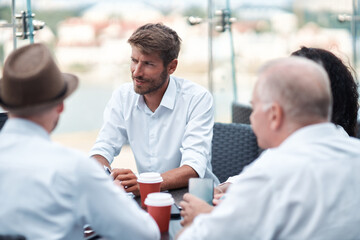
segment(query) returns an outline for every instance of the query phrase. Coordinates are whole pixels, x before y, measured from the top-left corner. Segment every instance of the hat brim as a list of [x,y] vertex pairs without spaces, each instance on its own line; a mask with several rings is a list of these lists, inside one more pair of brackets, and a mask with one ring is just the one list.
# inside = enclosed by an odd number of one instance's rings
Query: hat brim
[[66,98],[72,94],[77,88],[79,83],[78,77],[72,74],[66,73],[61,73],[63,79],[66,84],[66,88],[65,92],[58,97],[49,101],[42,103],[34,105],[22,106],[18,107],[9,105],[4,102],[1,95],[2,81],[2,79],[0,79],[0,106],[7,111],[8,111],[15,114],[22,115],[31,115],[42,111],[52,107],[60,103]]

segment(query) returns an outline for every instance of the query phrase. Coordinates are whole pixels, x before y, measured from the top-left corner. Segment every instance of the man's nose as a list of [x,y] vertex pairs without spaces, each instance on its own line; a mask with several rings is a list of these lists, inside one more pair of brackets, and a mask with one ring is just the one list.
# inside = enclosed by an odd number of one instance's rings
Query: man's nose
[[133,66],[133,70],[132,73],[134,77],[137,77],[142,76],[143,73],[141,64],[139,63]]

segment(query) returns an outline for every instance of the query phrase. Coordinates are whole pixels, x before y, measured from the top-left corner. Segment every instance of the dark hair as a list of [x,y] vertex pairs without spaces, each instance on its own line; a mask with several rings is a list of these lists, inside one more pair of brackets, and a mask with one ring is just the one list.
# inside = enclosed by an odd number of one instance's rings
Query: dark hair
[[181,39],[180,38],[175,31],[161,23],[153,24],[150,23],[142,26],[137,29],[128,40],[129,44],[138,48],[144,53],[148,54],[158,52],[160,56],[163,61],[164,66],[166,66],[173,60],[177,58],[180,50]]
[[357,125],[358,101],[359,96],[357,83],[348,67],[337,57],[332,53],[326,50],[317,48],[311,48],[301,47],[301,49],[292,53],[291,55],[305,57],[321,64],[325,69],[329,76],[333,98],[333,104],[331,121],[336,124],[342,126],[349,136],[356,136]]

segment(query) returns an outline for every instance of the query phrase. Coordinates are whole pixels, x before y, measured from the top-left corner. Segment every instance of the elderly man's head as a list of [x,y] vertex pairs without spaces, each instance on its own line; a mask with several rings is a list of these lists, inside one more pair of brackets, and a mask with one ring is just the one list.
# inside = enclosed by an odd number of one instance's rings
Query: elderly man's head
[[321,66],[314,62],[303,58],[295,57],[290,57],[271,61],[260,69],[259,77],[253,93],[252,102],[254,110],[251,116],[251,123],[258,140],[259,146],[263,148],[269,148],[277,146],[292,133],[296,130],[307,125],[329,121],[331,115],[332,97],[328,77],[326,72]]

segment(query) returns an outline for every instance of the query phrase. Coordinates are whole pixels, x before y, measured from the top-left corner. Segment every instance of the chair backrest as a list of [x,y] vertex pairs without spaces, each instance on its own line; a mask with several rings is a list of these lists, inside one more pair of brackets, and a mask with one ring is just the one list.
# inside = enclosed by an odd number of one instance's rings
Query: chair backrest
[[0,131],[8,118],[8,116],[6,112],[0,112]]
[[20,235],[0,235],[0,240],[26,240],[26,238],[24,236]]
[[240,173],[244,167],[250,163],[258,157],[261,151],[257,144],[256,136],[254,134],[250,125],[246,124],[228,123],[215,123],[213,131],[212,148],[212,165],[214,174],[219,178],[220,182],[226,181],[228,177],[236,175]]
[[250,116],[252,112],[252,108],[251,106],[236,102],[233,102],[232,105],[232,121],[233,123],[237,123],[250,124]]

